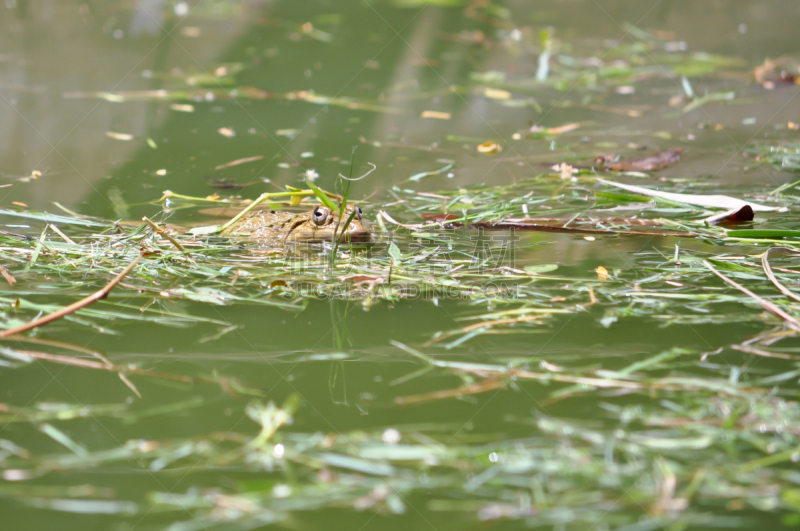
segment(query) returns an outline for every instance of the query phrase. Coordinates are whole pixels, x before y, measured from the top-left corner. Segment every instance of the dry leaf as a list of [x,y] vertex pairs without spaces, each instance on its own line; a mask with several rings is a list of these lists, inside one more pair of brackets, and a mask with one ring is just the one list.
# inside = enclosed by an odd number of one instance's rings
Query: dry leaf
[[775,211],[780,209],[777,207],[771,207],[723,195],[682,194],[678,193],[664,192],[647,188],[619,183],[600,178],[597,178],[598,182],[647,196],[658,197],[673,201],[711,208],[738,209],[748,205],[755,211]]
[[786,57],[782,57],[774,60],[767,59],[763,64],[756,67],[753,72],[756,81],[766,89],[771,90],[777,86],[789,84],[791,85],[800,84],[800,69],[793,59]]
[[605,267],[601,266],[598,266],[595,271],[596,271],[599,280],[606,280],[608,276],[608,271]]
[[744,205],[743,207],[737,208],[699,220],[700,221],[710,225],[714,225],[722,223],[729,224],[752,221],[754,218],[753,208],[749,205]]

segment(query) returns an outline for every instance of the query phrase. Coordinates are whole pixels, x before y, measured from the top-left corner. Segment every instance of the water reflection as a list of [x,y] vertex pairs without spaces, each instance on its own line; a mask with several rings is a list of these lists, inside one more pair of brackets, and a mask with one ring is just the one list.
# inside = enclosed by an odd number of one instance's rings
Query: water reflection
[[[792,51],[791,30],[800,13],[771,2],[740,2],[732,10],[670,1],[632,8],[627,2],[557,4],[545,2],[531,14],[524,3],[509,3],[510,21],[487,15],[478,4],[466,11],[428,6],[416,9],[395,9],[387,4],[339,4],[340,13],[310,13],[290,2],[191,3],[148,0],[128,9],[114,2],[80,4],[11,2],[5,9],[17,15],[0,20],[2,123],[0,151],[6,176],[26,176],[36,169],[44,174],[39,181],[10,190],[10,198],[42,208],[53,200],[109,216],[108,186],[119,188],[131,203],[153,198],[163,188],[197,191],[218,165],[255,154],[264,155],[264,163],[222,172],[241,181],[267,179],[279,184],[294,183],[303,169],[316,168],[328,184],[341,168],[337,161],[353,145],[365,143],[359,155],[378,164],[381,174],[368,185],[377,190],[437,164],[437,159],[457,160],[453,183],[432,179],[436,186],[466,186],[477,182],[504,183],[538,172],[557,161],[550,142],[513,139],[534,124],[584,123],[583,129],[569,139],[567,153],[583,149],[574,141],[585,136],[587,156],[592,144],[609,139],[620,146],[633,142],[661,148],[657,139],[643,140],[636,131],[669,128],[679,139],[692,132],[682,121],[662,122],[667,95],[680,93],[679,85],[667,82],[660,91],[626,97],[629,104],[651,108],[643,118],[632,118],[575,106],[583,95],[539,90],[515,96],[515,107],[500,105],[481,88],[464,82],[471,76],[505,71],[518,80],[535,75],[540,51],[536,26],[544,21],[557,29],[555,36],[567,47],[596,38],[631,37],[623,22],[657,27],[666,39],[685,40],[691,49],[745,56],[750,61]],[[278,101],[255,102],[244,99],[197,104],[194,116],[180,116],[165,103],[127,102],[122,104],[63,98],[63,93],[183,88],[190,73],[211,69],[225,61],[243,62],[247,68],[235,78],[240,86],[253,86],[278,93],[309,89],[325,95],[376,101],[400,113],[364,112]],[[762,107],[712,107],[692,119],[726,124],[728,134],[704,135],[703,144],[714,150],[746,142],[754,130],[740,127],[742,120],[755,116],[759,128],[776,115],[797,114],[797,104],[787,92],[774,94]],[[719,173],[717,156],[686,161],[688,174]],[[494,158],[476,156],[474,146],[486,139],[500,140],[506,151]],[[228,142],[216,132],[226,126],[238,135]],[[420,118],[424,111],[449,115],[451,119]],[[598,58],[614,48],[598,40]],[[107,137],[108,132],[133,136],[127,141]],[[156,152],[144,142],[149,139],[161,150]],[[476,34],[479,22],[492,23]],[[779,9],[782,17],[768,17]],[[602,128],[590,125],[602,119]]]

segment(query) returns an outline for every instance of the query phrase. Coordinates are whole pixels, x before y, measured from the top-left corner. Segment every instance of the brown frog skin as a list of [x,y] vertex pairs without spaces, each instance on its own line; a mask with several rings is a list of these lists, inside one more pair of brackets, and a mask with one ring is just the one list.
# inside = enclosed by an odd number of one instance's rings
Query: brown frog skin
[[[296,213],[281,211],[261,210],[244,217],[236,223],[226,232],[226,236],[243,238],[253,241],[261,246],[277,247],[290,243],[319,243],[333,240],[339,216],[339,211],[333,211],[323,206],[317,206],[313,210],[303,213]],[[347,207],[340,220],[342,228],[353,212],[356,212],[351,222],[347,227],[341,240],[343,242],[369,242],[371,232],[362,223],[362,213],[360,207]],[[341,226],[336,237],[342,236]]]

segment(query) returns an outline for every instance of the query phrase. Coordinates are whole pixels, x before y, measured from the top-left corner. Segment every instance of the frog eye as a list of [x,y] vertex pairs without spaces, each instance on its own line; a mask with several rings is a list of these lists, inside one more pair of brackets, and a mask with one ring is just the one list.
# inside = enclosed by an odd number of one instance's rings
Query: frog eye
[[322,225],[328,218],[330,214],[330,210],[325,207],[317,207],[313,212],[311,217],[313,222],[317,225]]
[[359,221],[362,220],[363,216],[363,212],[361,208],[357,206],[355,208],[356,217]]

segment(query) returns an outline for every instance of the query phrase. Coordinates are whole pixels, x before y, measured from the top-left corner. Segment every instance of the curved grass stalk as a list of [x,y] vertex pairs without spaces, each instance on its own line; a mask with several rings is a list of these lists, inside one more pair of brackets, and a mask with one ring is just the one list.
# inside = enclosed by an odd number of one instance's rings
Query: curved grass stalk
[[786,252],[797,253],[795,251],[787,248],[779,247],[771,247],[762,255],[762,266],[767,276],[774,285],[786,296],[796,301],[800,302],[800,296],[799,296],[780,283],[774,274],[769,263],[769,256],[772,251],[779,251],[783,254],[788,253]]

